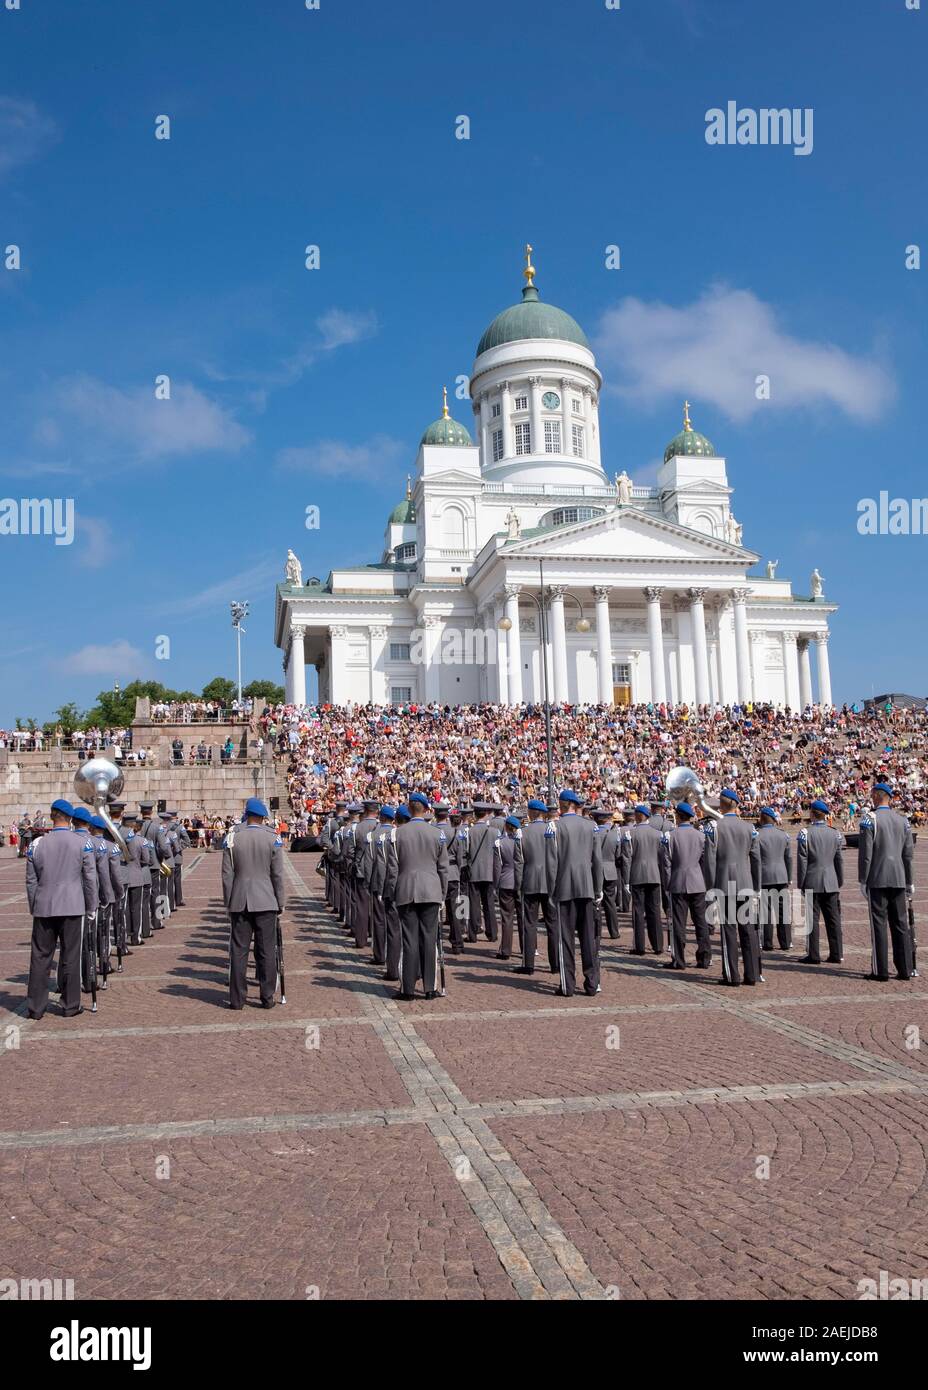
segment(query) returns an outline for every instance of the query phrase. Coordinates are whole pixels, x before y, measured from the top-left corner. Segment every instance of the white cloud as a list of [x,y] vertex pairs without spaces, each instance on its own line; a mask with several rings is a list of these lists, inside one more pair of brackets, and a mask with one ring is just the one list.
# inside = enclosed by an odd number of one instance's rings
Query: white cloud
[[376,315],[373,311],[363,312],[350,312],[334,308],[317,318],[316,325],[322,338],[321,345],[322,349],[328,351],[366,339],[374,335],[378,327]]
[[274,581],[284,582],[284,561],[264,560],[247,569],[217,581],[195,593],[188,593],[177,599],[159,602],[155,611],[162,615],[192,615],[228,605],[233,600],[249,600],[254,592],[261,592]]
[[172,383],[171,400],[157,400],[154,394],[154,385],[123,391],[88,375],[80,374],[59,382],[55,391],[55,406],[75,425],[90,432],[88,443],[96,453],[118,451],[123,464],[128,453],[130,459],[145,461],[217,450],[238,451],[250,441],[251,433],[236,422],[228,412],[193,386],[176,382]]
[[[602,315],[596,343],[600,363],[617,384],[609,389],[629,400],[649,407],[670,398],[712,404],[734,421],[746,421],[757,409],[810,407],[824,404],[836,407],[853,419],[871,421],[880,417],[895,395],[895,382],[886,367],[868,357],[850,353],[834,344],[793,337],[780,326],[775,309],[751,292],[716,285],[695,302],[682,308],[630,298]],[[758,401],[755,396],[755,378],[762,373],[770,378],[770,401]]]
[[288,471],[308,472],[321,476],[343,476],[347,481],[359,477],[384,482],[386,471],[404,451],[406,446],[400,441],[387,436],[378,435],[365,442],[352,444],[339,440],[322,440],[310,445],[284,448],[278,452],[276,459],[278,468]]
[[22,101],[7,97],[0,97],[0,179],[42,154],[57,138],[58,130],[54,121],[46,115],[31,101]]
[[125,639],[118,639],[106,645],[86,645],[57,663],[62,671],[78,675],[99,675],[118,678],[126,682],[139,676],[145,667],[145,657]]
[[325,354],[375,336],[379,327],[376,314],[372,311],[348,311],[333,307],[315,319],[317,335],[302,343],[275,368],[265,372],[239,371],[227,371],[211,363],[204,364],[203,370],[210,379],[221,382],[242,382],[251,384],[254,390],[255,407],[260,410],[265,407],[267,391],[293,385]]
[[111,525],[105,520],[85,515],[78,511],[76,528],[78,545],[76,556],[78,563],[87,568],[100,568],[109,563],[116,557],[118,543],[114,541]]

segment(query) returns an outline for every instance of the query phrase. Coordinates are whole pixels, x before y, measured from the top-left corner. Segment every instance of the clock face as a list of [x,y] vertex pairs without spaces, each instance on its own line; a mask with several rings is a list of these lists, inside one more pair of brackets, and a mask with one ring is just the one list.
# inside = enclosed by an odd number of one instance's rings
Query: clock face
[[545,408],[551,410],[555,410],[559,408],[561,403],[560,398],[556,392],[548,391],[542,396],[542,402]]

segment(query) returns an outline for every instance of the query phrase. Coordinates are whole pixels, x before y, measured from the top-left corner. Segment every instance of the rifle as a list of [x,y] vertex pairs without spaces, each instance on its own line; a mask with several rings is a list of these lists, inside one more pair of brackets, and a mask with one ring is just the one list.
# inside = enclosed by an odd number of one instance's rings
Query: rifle
[[97,983],[96,960],[96,912],[82,916],[81,937],[81,955],[80,972],[83,985],[83,978],[86,970],[87,986],[91,994],[92,1002],[91,1012],[97,1012]]
[[[440,993],[443,998],[446,994],[446,982],[444,958],[443,943],[443,929],[440,915],[439,914],[437,937],[437,959],[440,981]],[[445,910],[445,914],[447,918],[447,901],[446,899]]]
[[280,987],[280,992],[281,996],[280,1001],[282,1005],[286,1005],[285,984],[283,943],[280,919],[280,913],[278,913],[276,919],[276,940],[277,962],[277,974]]

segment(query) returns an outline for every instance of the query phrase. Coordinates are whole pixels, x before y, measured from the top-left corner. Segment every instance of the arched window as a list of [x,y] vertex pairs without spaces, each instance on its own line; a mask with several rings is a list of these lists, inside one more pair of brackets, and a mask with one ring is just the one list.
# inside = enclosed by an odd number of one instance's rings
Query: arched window
[[462,510],[456,506],[447,506],[441,514],[441,544],[443,549],[465,550],[465,537],[466,533],[465,516]]
[[539,526],[552,528],[589,520],[603,514],[604,509],[585,506],[572,506],[555,509],[541,518]]
[[709,513],[695,513],[690,519],[690,528],[712,537],[717,537],[717,532],[716,525],[714,517]]

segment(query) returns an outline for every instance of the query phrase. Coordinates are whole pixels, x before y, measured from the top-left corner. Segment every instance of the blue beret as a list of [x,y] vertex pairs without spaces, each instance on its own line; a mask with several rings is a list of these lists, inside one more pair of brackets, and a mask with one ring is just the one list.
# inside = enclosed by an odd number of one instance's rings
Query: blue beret
[[428,808],[430,804],[428,798],[424,793],[416,791],[411,794],[408,799],[408,802],[410,806],[414,803]]
[[820,799],[818,799],[811,802],[811,809],[826,814],[829,812],[829,807],[827,803]]
[[564,789],[559,794],[559,801],[578,805],[582,805],[582,798],[573,791],[569,789]]
[[547,811],[546,803],[537,799],[528,800],[527,806],[529,810],[544,812]]
[[773,808],[767,807],[762,808],[760,813],[761,817],[766,817],[774,821],[778,819],[777,813]]
[[517,816],[510,816],[505,819],[505,824],[516,829],[520,829],[521,823]]
[[51,811],[63,814],[69,817],[73,816],[74,809],[70,802],[64,799],[58,799],[51,804]]
[[893,789],[886,783],[882,782],[875,784],[873,790],[883,792],[890,796],[894,795]]
[[650,818],[651,811],[649,806],[643,803],[639,803],[634,808],[635,812],[644,816]]
[[78,806],[72,810],[72,820],[87,824],[91,823],[92,817],[90,812],[86,807]]
[[735,804],[740,804],[740,799],[737,793],[732,788],[723,788],[720,794],[720,798],[727,800]]
[[407,806],[405,804],[399,806],[396,811],[396,819],[407,820],[411,819],[411,814]]
[[106,830],[107,826],[102,817],[96,815],[91,817],[91,821],[90,822],[93,827],[97,829]]
[[245,808],[245,814],[249,816],[257,816],[263,818],[267,818],[268,814],[268,810],[265,804],[259,798],[250,798],[246,801]]
[[689,803],[681,801],[676,806],[677,811],[689,817],[693,817],[694,813],[693,807]]
[[395,818],[395,811],[393,807],[388,805],[385,805],[380,808],[379,816],[392,820]]

